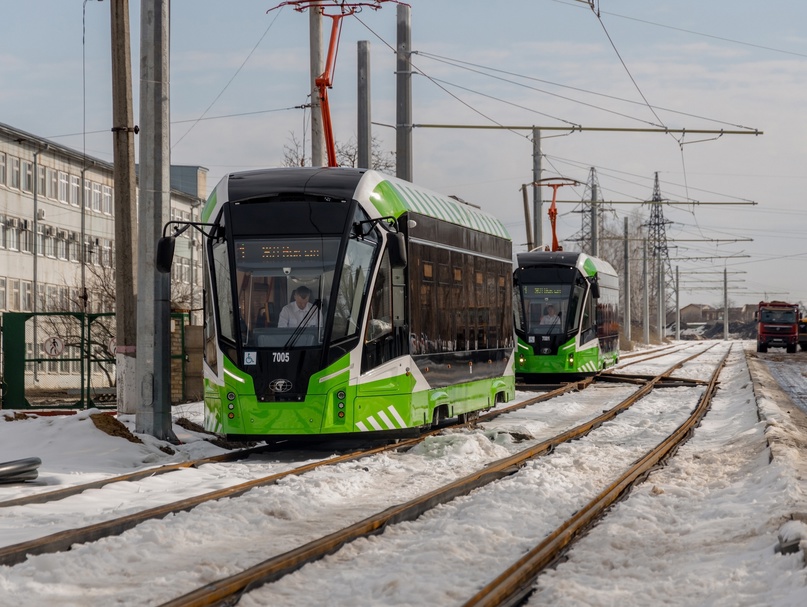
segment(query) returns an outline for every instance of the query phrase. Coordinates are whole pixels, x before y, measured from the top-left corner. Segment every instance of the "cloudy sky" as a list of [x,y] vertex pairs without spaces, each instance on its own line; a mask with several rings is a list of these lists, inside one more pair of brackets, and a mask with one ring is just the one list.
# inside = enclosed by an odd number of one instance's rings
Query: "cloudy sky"
[[[795,0],[761,3],[748,0],[662,3],[633,0],[601,0],[594,5],[573,0],[441,1],[411,0],[414,123],[419,124],[542,126],[543,176],[587,180],[594,167],[603,199],[614,203],[607,219],[621,230],[624,216],[635,225],[647,220],[655,173],[659,178],[671,263],[681,274],[681,301],[721,305],[723,270],[727,269],[732,305],[774,298],[807,302],[807,289],[801,277],[807,249],[802,237],[807,215],[802,208],[805,120],[802,110],[807,84],[806,4]],[[311,115],[299,108],[308,102],[308,16],[285,7],[266,13],[279,3],[250,1],[172,0],[171,77],[172,163],[207,166],[210,189],[228,171],[279,165],[292,138],[305,139]],[[111,162],[111,113],[109,0],[41,0],[8,4],[0,28],[0,121]],[[520,185],[532,181],[532,143],[530,131],[416,128],[413,135],[414,181],[442,193],[458,195],[501,217],[511,232],[518,251],[527,248]],[[388,2],[344,22],[331,99],[336,140],[346,142],[356,135],[356,41],[370,41],[373,131],[383,150],[394,151],[396,5]],[[559,204],[558,238],[571,250],[583,223],[576,203]],[[140,1],[130,0],[136,115],[138,106]],[[636,132],[658,128],[763,132],[755,135]],[[580,201],[585,187],[559,189],[559,200]],[[543,220],[544,241],[550,241],[548,220]],[[572,125],[595,130],[571,133]]]

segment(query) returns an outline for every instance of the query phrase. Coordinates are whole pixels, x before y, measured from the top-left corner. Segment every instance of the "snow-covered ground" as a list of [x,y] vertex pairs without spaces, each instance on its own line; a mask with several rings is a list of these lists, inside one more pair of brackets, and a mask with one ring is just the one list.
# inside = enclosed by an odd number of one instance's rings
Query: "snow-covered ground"
[[[736,342],[713,407],[691,439],[665,467],[656,471],[569,552],[567,561],[542,575],[529,604],[604,605],[744,605],[799,606],[807,604],[805,561],[807,505],[807,413],[803,355],[751,354],[751,368],[760,383],[755,395],[742,347],[750,351],[754,343]],[[344,515],[344,526],[369,514],[364,508],[384,507],[518,449],[508,431],[543,438],[588,412],[597,413],[608,405],[588,400],[585,391],[533,408],[490,422],[477,431],[434,437],[407,455],[388,454],[340,465],[252,492],[237,507],[210,504],[170,517],[170,534],[159,521],[60,555],[37,555],[14,567],[0,567],[0,605],[155,605],[312,538],[322,531],[317,522],[336,510]],[[507,481],[502,490],[487,489],[443,506],[413,522],[390,527],[383,536],[358,541],[333,556],[241,598],[241,605],[458,605],[508,562],[486,563],[482,553],[499,545],[504,552],[536,531],[536,522],[575,489],[551,476],[564,467],[594,480],[596,458],[604,462],[623,457],[624,446],[607,438],[621,426],[632,436],[642,436],[668,423],[680,391],[665,388],[630,415],[623,414],[599,435],[578,441],[583,449],[561,448]],[[87,411],[75,415],[0,422],[0,462],[34,456],[43,460],[38,481],[21,485],[0,485],[0,501],[160,464],[223,452],[190,431],[174,427],[183,443],[172,457],[159,450],[160,442],[144,435],[142,445],[97,431]],[[215,465],[97,490],[56,503],[0,509],[0,545],[8,545],[74,525],[107,518],[142,504],[152,505],[213,490],[310,461],[310,452],[256,457],[238,464]],[[255,532],[255,555],[239,557],[232,540],[243,529]],[[687,366],[678,374],[708,378],[710,366],[701,361]],[[199,422],[200,404],[175,407],[175,414]],[[439,575],[446,562],[467,563],[466,575]],[[647,367],[631,366],[625,372],[644,373],[670,365],[660,358]],[[614,405],[630,389],[613,386],[610,401]],[[793,539],[796,551],[782,554],[779,545]],[[171,566],[148,565],[158,555],[166,557]],[[446,578],[461,578],[455,586],[445,586]],[[726,347],[718,341],[713,362]],[[122,421],[133,429],[135,420],[123,415]],[[232,554],[223,566],[219,554]],[[793,398],[778,390],[780,382]]]

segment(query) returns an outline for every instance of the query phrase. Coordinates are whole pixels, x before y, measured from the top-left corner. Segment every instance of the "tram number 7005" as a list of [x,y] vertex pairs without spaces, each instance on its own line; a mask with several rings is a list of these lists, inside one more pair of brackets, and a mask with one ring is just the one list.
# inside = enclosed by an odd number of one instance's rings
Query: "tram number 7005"
[[290,358],[289,352],[272,352],[272,358],[273,362],[282,363],[289,362]]

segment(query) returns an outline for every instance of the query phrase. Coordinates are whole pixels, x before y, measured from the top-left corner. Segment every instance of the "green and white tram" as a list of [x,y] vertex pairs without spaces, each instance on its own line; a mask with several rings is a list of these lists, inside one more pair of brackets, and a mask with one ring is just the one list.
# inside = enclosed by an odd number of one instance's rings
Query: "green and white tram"
[[229,174],[218,183],[202,213],[207,239],[204,258],[205,302],[205,428],[234,440],[313,439],[356,437],[383,439],[411,435],[448,417],[474,418],[481,411],[514,397],[512,287],[512,243],[502,223],[479,208],[370,170],[343,168],[280,168]]
[[528,382],[538,383],[572,379],[594,374],[617,363],[619,354],[618,277],[612,266],[603,260],[582,253],[537,251],[517,254],[517,267],[514,272],[514,317],[517,346],[515,369],[518,378]]

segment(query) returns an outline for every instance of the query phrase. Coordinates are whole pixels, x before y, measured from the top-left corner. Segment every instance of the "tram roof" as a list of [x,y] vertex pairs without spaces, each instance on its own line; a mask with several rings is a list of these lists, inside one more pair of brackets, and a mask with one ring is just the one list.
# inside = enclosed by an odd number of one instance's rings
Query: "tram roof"
[[610,274],[616,276],[616,273],[611,264],[604,260],[579,252],[559,251],[555,252],[545,251],[531,251],[517,254],[517,263],[519,267],[538,265],[548,265],[572,267],[577,267],[587,275],[592,275],[596,273]]
[[399,217],[409,211],[438,219],[510,240],[510,236],[502,222],[492,215],[470,204],[429,190],[400,179],[372,170],[343,167],[284,167],[232,173],[224,177],[208,200],[202,216],[207,218],[216,204],[219,188],[225,184],[227,201],[236,202],[264,196],[272,196],[285,193],[298,193],[333,196],[346,199],[355,198],[366,205],[370,203],[381,216]]
[[501,221],[494,216],[470,204],[429,190],[405,181],[369,170],[366,179],[374,177],[377,181],[369,198],[380,214],[398,217],[408,211],[431,217],[510,240],[510,235]]

